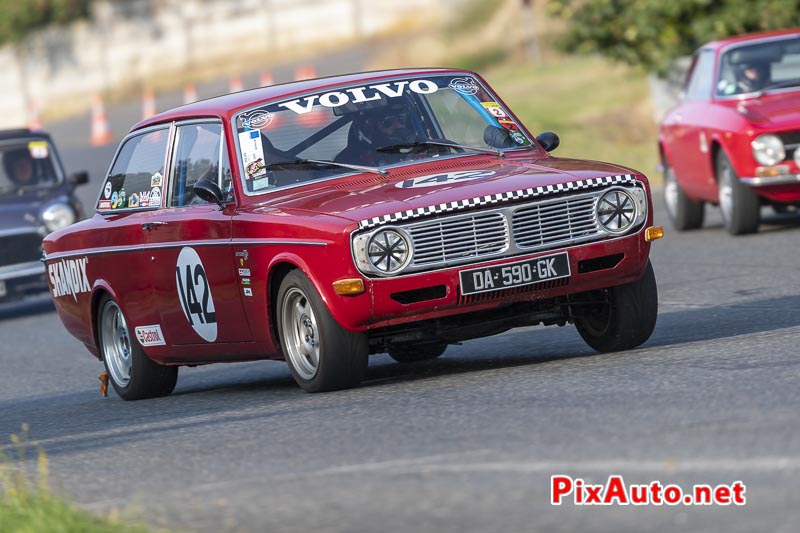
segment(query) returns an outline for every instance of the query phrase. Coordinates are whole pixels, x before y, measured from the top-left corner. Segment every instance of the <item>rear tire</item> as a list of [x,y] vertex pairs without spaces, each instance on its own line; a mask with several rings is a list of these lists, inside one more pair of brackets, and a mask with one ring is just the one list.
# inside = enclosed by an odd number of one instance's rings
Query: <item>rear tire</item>
[[442,355],[445,351],[448,345],[444,342],[431,342],[427,343],[404,345],[394,345],[390,346],[388,353],[390,357],[399,363],[405,364],[435,359]]
[[760,201],[758,196],[747,186],[741,182],[725,152],[721,149],[716,156],[716,174],[719,190],[719,203],[726,230],[732,235],[739,235],[755,233],[760,223]]
[[366,334],[347,331],[334,320],[310,281],[300,270],[293,270],[286,275],[280,285],[277,302],[279,336],[285,359],[296,382],[307,392],[322,392],[349,388],[358,385],[363,378],[368,364],[369,349]]
[[645,342],[651,336],[657,320],[658,306],[657,286],[652,266],[648,259],[647,269],[641,279],[629,284],[613,287],[605,290],[605,299],[603,303],[587,311],[585,315],[577,317],[575,322],[578,332],[588,345],[599,352],[611,352],[635,348]]
[[98,315],[98,328],[99,346],[103,362],[114,390],[123,400],[136,400],[170,395],[177,383],[178,367],[158,364],[147,357],[135,337],[131,336],[126,320],[118,304],[110,296],[106,295],[100,301]]
[[696,229],[702,226],[704,218],[704,202],[691,200],[685,193],[679,183],[674,171],[669,165],[665,157],[662,157],[662,162],[664,178],[664,192],[666,211],[674,228],[678,231],[683,231]]

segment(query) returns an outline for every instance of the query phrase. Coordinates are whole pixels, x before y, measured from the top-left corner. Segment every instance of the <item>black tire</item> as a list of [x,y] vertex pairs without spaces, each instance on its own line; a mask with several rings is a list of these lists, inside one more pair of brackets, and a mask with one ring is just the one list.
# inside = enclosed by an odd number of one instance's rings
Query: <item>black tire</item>
[[691,200],[685,193],[679,183],[674,171],[666,160],[666,157],[662,157],[662,161],[664,180],[664,195],[666,210],[669,218],[674,228],[678,231],[684,231],[696,229],[702,226],[704,218],[704,202]]
[[364,377],[368,362],[369,349],[366,334],[347,331],[334,320],[310,281],[300,270],[293,270],[283,278],[278,293],[276,315],[279,336],[284,357],[295,380],[304,390],[311,393],[345,389],[358,385]]
[[652,266],[648,259],[647,267],[643,276],[636,282],[606,289],[603,303],[587,309],[586,314],[576,317],[575,324],[580,335],[588,345],[599,352],[611,352],[635,348],[645,342],[651,335],[656,324],[658,309],[658,298],[656,282]]
[[177,381],[178,367],[162,365],[151,360],[144,352],[135,337],[131,335],[125,318],[118,304],[110,296],[104,295],[99,304],[97,320],[99,348],[104,365],[110,381],[115,391],[122,399],[130,401],[169,395],[174,389]]
[[389,347],[388,352],[391,358],[400,363],[411,363],[430,360],[437,358],[443,354],[447,348],[448,344],[444,342],[433,342],[428,343],[405,345],[393,345]]
[[747,186],[741,182],[725,152],[721,149],[716,156],[716,177],[718,182],[720,207],[725,228],[732,235],[739,235],[755,233],[760,223],[760,201],[758,196]]

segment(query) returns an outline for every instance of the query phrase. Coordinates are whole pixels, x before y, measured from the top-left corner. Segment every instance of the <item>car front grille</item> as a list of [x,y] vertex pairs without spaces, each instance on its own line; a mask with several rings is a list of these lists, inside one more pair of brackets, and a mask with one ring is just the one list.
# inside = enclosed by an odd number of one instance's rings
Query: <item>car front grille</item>
[[506,218],[501,212],[479,213],[416,224],[408,227],[413,243],[414,253],[412,265],[416,267],[454,262],[466,259],[482,258],[498,254],[507,249],[509,242],[509,234]]
[[595,215],[595,206],[596,196],[586,197],[566,198],[520,208],[513,212],[512,219],[513,234],[516,245],[520,248],[528,248],[545,246],[598,234],[598,227]]
[[4,232],[0,233],[0,267],[1,267],[40,260],[42,251],[42,235],[32,229],[31,231],[9,232]]

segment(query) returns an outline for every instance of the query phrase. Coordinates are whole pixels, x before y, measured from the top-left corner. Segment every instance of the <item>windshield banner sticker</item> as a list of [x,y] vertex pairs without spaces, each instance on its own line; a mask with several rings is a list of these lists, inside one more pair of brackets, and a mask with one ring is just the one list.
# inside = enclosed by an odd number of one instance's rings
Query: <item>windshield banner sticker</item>
[[418,94],[430,94],[438,91],[438,85],[431,80],[423,80],[403,81],[351,88],[315,95],[278,104],[278,106],[288,109],[298,114],[309,113],[316,103],[329,108],[339,107],[349,103],[355,104],[387,98],[396,98],[402,96],[407,86],[408,90]]
[[395,185],[398,188],[419,188],[430,187],[449,184],[457,182],[473,180],[481,178],[494,176],[496,172],[489,170],[479,170],[475,171],[462,171],[438,174],[409,179],[400,182]]

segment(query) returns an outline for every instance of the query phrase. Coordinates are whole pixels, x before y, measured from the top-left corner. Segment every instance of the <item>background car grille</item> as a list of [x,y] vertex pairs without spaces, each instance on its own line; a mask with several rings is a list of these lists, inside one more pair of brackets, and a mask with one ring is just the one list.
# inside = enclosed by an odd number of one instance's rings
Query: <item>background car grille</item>
[[453,219],[444,219],[413,225],[407,228],[413,240],[414,253],[413,266],[421,266],[495,255],[503,251],[508,247],[509,235],[505,217],[501,212],[479,213]]
[[518,209],[513,213],[512,222],[513,233],[516,245],[521,248],[539,247],[564,241],[569,241],[596,234],[598,230],[594,209],[595,197],[565,198],[556,201],[544,202]]
[[0,266],[6,266],[29,262],[36,261],[41,259],[42,246],[42,236],[36,232],[30,232],[11,235],[0,236]]

